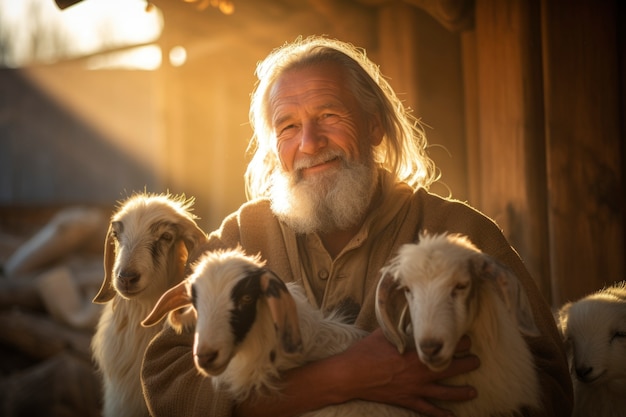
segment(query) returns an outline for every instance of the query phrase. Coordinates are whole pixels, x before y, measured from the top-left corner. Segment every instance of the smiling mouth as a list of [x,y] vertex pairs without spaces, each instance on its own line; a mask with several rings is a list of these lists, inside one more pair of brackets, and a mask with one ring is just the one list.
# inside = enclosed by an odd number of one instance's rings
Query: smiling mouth
[[303,176],[309,173],[314,173],[319,171],[328,169],[328,168],[341,162],[341,157],[334,157],[334,158],[300,168],[299,170]]

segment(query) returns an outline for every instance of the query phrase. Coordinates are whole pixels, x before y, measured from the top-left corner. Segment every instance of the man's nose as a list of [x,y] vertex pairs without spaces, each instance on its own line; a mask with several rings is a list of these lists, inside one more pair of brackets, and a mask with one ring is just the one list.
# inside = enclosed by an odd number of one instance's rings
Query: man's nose
[[314,154],[327,145],[328,141],[325,135],[323,135],[319,127],[314,123],[312,122],[303,124],[301,132],[300,145],[300,152],[307,154]]

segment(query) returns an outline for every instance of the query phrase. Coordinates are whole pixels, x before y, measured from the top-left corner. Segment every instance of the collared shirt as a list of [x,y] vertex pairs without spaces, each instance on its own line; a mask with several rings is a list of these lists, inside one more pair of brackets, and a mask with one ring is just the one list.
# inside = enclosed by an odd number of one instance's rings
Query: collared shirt
[[[380,182],[373,206],[359,230],[335,258],[327,252],[320,237],[317,233],[296,236],[298,254],[301,264],[301,279],[310,301],[319,308],[325,311],[339,309],[350,319],[356,319],[366,296],[366,277],[378,274],[378,271],[370,271],[370,264],[367,260],[372,258],[371,251],[388,250],[391,243],[395,241],[394,237],[396,231],[392,224],[402,205],[406,203],[413,191],[403,185],[396,190],[388,175],[381,171]],[[376,237],[370,239],[370,234]]]

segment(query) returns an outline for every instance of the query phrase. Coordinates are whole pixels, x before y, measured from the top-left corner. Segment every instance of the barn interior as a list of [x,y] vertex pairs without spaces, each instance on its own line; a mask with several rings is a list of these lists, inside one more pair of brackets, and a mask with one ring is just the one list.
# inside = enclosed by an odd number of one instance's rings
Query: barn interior
[[[224,218],[246,201],[243,174],[250,156],[246,150],[252,131],[248,122],[249,97],[255,83],[255,64],[275,48],[300,36],[325,35],[363,47],[426,130],[430,154],[440,169],[441,178],[430,191],[467,202],[496,221],[526,263],[545,298],[553,308],[626,278],[625,170],[626,84],[624,29],[625,5],[617,0],[159,0],[0,0],[0,263],[4,268],[0,283],[0,408],[17,415],[25,410],[48,409],[47,416],[99,415],[99,387],[91,366],[89,344],[93,322],[75,324],[58,305],[50,287],[75,296],[76,309],[91,310],[90,298],[102,279],[102,245],[112,210],[134,192],[170,193],[195,198],[194,211],[203,230],[215,230]],[[83,382],[79,386],[41,390],[52,382],[72,379]]]

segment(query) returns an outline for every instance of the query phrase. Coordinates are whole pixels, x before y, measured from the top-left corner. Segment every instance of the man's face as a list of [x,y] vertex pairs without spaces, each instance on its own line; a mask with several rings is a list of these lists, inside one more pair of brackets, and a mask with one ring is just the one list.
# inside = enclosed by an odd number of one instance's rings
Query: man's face
[[270,113],[276,139],[276,149],[282,167],[273,175],[272,202],[275,213],[299,232],[333,231],[348,228],[361,219],[370,200],[375,186],[376,171],[373,162],[372,147],[380,143],[382,137],[378,123],[365,115],[354,98],[338,65],[324,63],[288,71],[275,83],[270,96]]
[[379,143],[381,138],[376,125],[366,117],[348,88],[347,83],[340,68],[328,62],[286,72],[276,83],[271,91],[270,99],[271,119],[276,139],[276,148],[283,171],[294,174],[300,179],[304,179],[336,170],[340,167],[342,158],[347,161],[365,163],[371,152],[371,146]]

